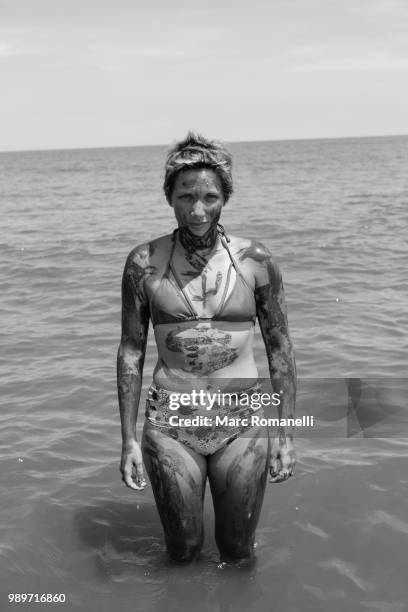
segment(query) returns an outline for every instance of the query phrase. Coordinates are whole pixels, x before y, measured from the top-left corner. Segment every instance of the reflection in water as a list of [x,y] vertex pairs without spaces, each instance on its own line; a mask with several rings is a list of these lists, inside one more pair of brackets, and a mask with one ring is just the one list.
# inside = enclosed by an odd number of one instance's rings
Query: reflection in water
[[81,508],[77,513],[74,520],[81,540],[86,546],[94,550],[96,566],[102,574],[113,578],[118,577],[132,568],[136,575],[144,576],[146,568],[155,567],[164,563],[165,553],[162,534],[162,530],[154,504],[140,501],[130,504],[112,502],[100,506],[96,505]]
[[[169,612],[194,609],[199,612],[250,609],[262,594],[263,590],[257,578],[256,565],[248,568],[219,565],[216,550],[207,551],[194,563],[187,565],[180,565],[169,560],[165,552],[161,527],[154,504],[140,501],[134,504],[111,503],[100,505],[93,505],[82,508],[75,515],[74,522],[84,549],[91,549],[94,557],[94,566],[101,580],[127,588],[134,587],[137,594],[138,610],[147,610],[152,609],[158,612]],[[107,599],[98,608],[103,610],[108,603]],[[145,586],[149,586],[147,594]]]

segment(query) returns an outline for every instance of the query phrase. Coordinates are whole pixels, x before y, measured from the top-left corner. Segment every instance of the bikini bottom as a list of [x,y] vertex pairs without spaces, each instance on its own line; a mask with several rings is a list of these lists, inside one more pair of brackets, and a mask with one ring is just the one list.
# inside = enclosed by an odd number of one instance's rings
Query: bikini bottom
[[259,382],[248,389],[232,393],[224,393],[223,396],[233,396],[228,400],[227,405],[214,403],[210,409],[207,403],[181,405],[174,410],[174,395],[180,395],[151,383],[148,393],[145,415],[149,424],[166,435],[178,441],[199,454],[208,456],[225,447],[254,426],[251,418],[256,411],[258,417],[264,416],[262,407],[253,408],[248,400],[253,394],[260,394],[261,386]]

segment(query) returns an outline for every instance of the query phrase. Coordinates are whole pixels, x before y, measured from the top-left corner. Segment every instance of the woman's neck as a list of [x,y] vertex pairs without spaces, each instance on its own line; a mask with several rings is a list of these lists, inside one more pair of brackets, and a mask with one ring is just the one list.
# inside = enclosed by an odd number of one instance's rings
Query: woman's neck
[[212,250],[216,244],[218,237],[218,229],[217,224],[213,224],[204,235],[198,236],[194,234],[185,226],[179,227],[178,234],[181,244],[186,251],[190,253],[200,250]]

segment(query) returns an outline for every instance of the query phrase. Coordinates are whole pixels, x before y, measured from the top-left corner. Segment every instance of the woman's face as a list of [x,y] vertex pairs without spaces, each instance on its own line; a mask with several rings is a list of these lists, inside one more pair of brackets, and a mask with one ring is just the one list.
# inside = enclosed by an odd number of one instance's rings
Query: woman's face
[[217,223],[221,213],[222,208],[225,202],[221,182],[216,172],[210,169],[202,168],[204,169],[193,169],[181,171],[176,178],[170,204],[173,208],[179,227],[186,227],[194,234],[201,236],[205,234],[211,226]]

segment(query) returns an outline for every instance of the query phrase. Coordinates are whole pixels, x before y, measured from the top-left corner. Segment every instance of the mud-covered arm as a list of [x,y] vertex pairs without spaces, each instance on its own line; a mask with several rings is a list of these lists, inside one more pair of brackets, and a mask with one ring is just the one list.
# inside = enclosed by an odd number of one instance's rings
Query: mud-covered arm
[[136,469],[137,483],[143,482],[143,472],[140,448],[136,440],[136,424],[141,390],[149,321],[149,309],[144,288],[144,280],[148,273],[143,247],[139,247],[130,253],[125,265],[122,281],[122,326],[121,339],[117,356],[117,380],[122,439],[122,451],[121,470],[124,482],[132,488],[143,488],[134,484],[133,469]]
[[[278,416],[283,419],[294,418],[296,394],[296,368],[293,347],[289,332],[287,314],[282,277],[278,267],[272,260],[270,253],[264,246],[258,245],[257,252],[256,288],[255,292],[257,315],[266,351],[271,381],[274,392],[280,394],[280,403],[278,407]],[[293,427],[280,427],[276,437],[272,442],[271,467],[272,481],[278,482],[287,478],[293,473],[295,458],[293,448]]]

